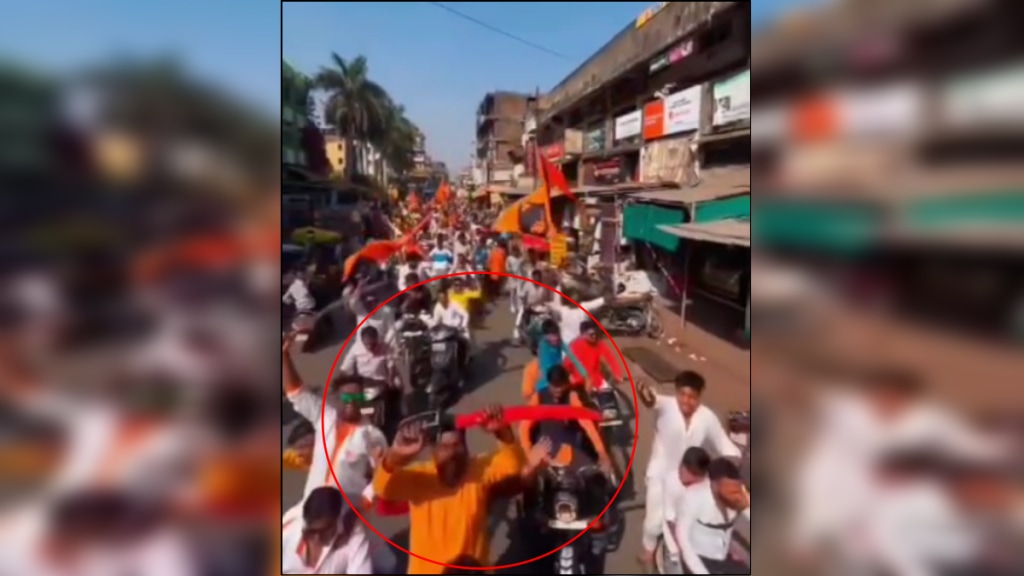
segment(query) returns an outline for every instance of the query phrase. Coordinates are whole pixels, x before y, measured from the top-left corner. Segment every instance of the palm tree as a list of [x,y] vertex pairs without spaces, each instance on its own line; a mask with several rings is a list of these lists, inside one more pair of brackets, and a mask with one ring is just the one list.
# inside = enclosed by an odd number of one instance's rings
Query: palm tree
[[384,88],[370,79],[367,59],[361,55],[348,60],[332,52],[331,66],[322,68],[314,79],[315,85],[328,93],[324,119],[338,130],[339,136],[352,139],[357,169],[363,172],[366,168],[365,146],[385,131],[391,114],[391,99]]
[[381,159],[398,175],[403,175],[412,169],[416,135],[417,128],[407,117],[403,106],[390,102],[387,111],[387,115],[383,124],[377,132],[371,135],[371,140],[381,153]]

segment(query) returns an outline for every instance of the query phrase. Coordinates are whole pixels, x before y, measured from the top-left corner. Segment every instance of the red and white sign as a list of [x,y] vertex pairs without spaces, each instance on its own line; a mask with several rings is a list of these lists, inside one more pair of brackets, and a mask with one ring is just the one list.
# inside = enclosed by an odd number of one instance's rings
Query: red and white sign
[[542,155],[550,161],[557,161],[562,159],[565,155],[565,150],[564,143],[561,142],[549,145],[542,148]]
[[664,135],[668,135],[697,130],[700,125],[702,87],[697,85],[670,95],[664,99]]

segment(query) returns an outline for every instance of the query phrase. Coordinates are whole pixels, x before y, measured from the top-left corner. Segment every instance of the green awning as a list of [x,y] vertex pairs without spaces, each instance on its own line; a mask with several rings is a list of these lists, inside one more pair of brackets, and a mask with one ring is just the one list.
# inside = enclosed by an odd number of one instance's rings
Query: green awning
[[750,198],[749,194],[699,203],[695,206],[693,222],[698,223],[704,223],[725,220],[749,220],[751,215]]
[[929,198],[911,202],[904,213],[904,224],[911,228],[932,230],[949,227],[959,227],[967,225],[1000,225],[1024,223],[1024,192],[1017,190],[999,190],[952,197]]
[[658,229],[662,225],[677,225],[686,221],[686,212],[681,208],[671,208],[649,204],[638,203],[625,206],[623,213],[623,234],[626,239],[646,242],[670,251],[676,251],[682,239]]
[[813,249],[830,252],[859,251],[868,248],[875,238],[881,222],[881,210],[873,206],[814,201],[772,200],[759,201],[757,222],[752,222],[752,239],[758,246]]

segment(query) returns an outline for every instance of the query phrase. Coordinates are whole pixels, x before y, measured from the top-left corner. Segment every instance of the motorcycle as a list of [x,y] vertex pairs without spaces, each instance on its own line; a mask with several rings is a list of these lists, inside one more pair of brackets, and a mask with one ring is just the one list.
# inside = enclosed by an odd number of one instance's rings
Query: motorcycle
[[608,302],[596,315],[597,319],[612,336],[636,336],[645,335],[651,338],[660,338],[664,332],[664,328],[655,310],[652,297],[648,294],[635,297],[621,298]]
[[459,363],[458,352],[461,336],[457,330],[446,326],[429,327],[422,318],[406,315],[403,319],[398,333],[401,379],[407,385],[410,392],[406,402],[406,413],[415,413],[446,408],[455,402],[462,385],[464,366]]
[[[559,546],[587,528],[604,510],[615,487],[615,481],[595,466],[587,465],[576,467],[549,467],[541,474],[536,492],[523,500],[521,516],[531,522],[525,528],[537,542],[543,542],[545,549]],[[603,574],[603,561],[609,545],[605,526],[599,520],[591,530],[552,556],[554,574]]]

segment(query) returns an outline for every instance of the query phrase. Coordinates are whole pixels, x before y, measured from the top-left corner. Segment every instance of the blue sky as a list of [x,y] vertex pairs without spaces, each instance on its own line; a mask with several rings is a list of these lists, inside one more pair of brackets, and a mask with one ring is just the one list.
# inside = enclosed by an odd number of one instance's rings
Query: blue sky
[[[279,3],[262,0],[180,0],[168,3],[121,0],[46,0],[42,2],[18,2],[5,7],[0,23],[0,56],[61,73],[117,56],[157,56],[174,53],[197,75],[214,80],[276,117],[280,102],[279,66],[282,46],[285,57],[302,70],[315,73],[333,51],[348,57],[362,53],[369,57],[372,75],[406,106],[413,120],[426,129],[429,151],[455,168],[469,161],[475,108],[484,93],[497,89],[528,91],[552,87],[648,6],[650,2],[455,2],[458,10],[568,56],[563,60],[503,37],[424,2],[285,3],[282,13]],[[754,22],[766,20],[786,7],[818,0],[770,0],[753,5]]]
[[[332,50],[347,58],[362,54],[368,57],[371,75],[405,106],[410,116],[426,132],[428,152],[457,170],[468,163],[472,148],[476,107],[484,94],[497,89],[528,92],[552,88],[653,2],[460,2],[451,4],[459,11],[566,56],[562,59],[522,44],[460,18],[426,2],[347,2],[343,3],[288,3],[283,6],[283,53],[290,63],[311,75],[327,62]],[[801,0],[772,0],[755,4],[754,17],[759,22],[771,17],[778,9]]]

